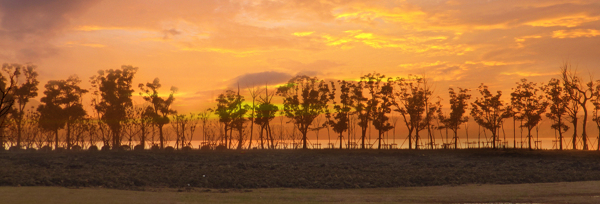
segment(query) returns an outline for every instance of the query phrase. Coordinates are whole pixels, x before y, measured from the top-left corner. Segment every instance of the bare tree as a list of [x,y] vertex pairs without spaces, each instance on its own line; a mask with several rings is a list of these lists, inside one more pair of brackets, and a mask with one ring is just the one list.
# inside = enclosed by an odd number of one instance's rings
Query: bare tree
[[479,93],[481,94],[481,98],[476,98],[476,101],[472,103],[471,114],[476,122],[481,126],[489,130],[492,134],[492,146],[495,150],[496,146],[496,142],[498,139],[498,131],[502,124],[504,118],[506,118],[510,116],[502,101],[500,99],[502,92],[498,90],[496,95],[494,95],[489,91],[488,87],[483,84],[479,85]]
[[[594,81],[590,79],[590,81],[584,84],[583,80],[577,75],[577,71],[571,69],[571,65],[567,62],[561,66],[561,72],[564,85],[572,100],[578,104],[582,108],[584,113],[581,140],[582,138],[583,145],[582,149],[587,151],[588,147],[587,142],[588,141],[586,128],[587,126],[588,111],[587,102],[593,97],[593,93]],[[576,135],[574,135],[574,142],[576,139]],[[574,150],[575,148],[575,141],[574,143]],[[578,125],[574,123],[574,126]]]
[[4,64],[0,73],[0,134],[0,149],[4,150],[5,143],[7,139],[4,132],[8,118],[7,119],[7,115],[12,108],[15,101],[14,97],[12,93],[17,81],[16,77],[19,73],[19,70],[14,68],[7,64]]
[[323,113],[327,107],[329,99],[329,86],[324,82],[315,77],[301,76],[297,76],[289,80],[288,84],[278,87],[277,94],[283,97],[284,110],[285,114],[302,134],[303,149],[307,149],[307,134],[310,126],[316,117]]

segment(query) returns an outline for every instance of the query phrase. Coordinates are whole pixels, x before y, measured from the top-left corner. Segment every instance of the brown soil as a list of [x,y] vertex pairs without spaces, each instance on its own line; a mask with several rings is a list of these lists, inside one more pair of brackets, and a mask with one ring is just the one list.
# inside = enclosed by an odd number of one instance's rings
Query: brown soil
[[139,189],[168,187],[173,188],[279,188],[366,188],[453,185],[472,184],[507,184],[561,182],[600,180],[600,152],[590,151],[537,151],[515,150],[330,150],[248,150],[242,151],[134,152],[53,152],[49,153],[35,152],[0,152],[0,186],[54,186],[77,187],[103,187],[134,190]]

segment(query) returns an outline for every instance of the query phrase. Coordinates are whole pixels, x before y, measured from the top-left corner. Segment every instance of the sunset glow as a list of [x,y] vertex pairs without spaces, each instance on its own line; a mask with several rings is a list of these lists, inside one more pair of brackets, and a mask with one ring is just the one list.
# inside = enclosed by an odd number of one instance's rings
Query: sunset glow
[[320,1],[288,0],[192,1],[133,0],[129,1],[97,0],[93,1],[2,1],[0,13],[2,14],[0,60],[9,63],[32,63],[38,65],[41,85],[52,79],[64,79],[74,73],[84,80],[81,86],[90,87],[87,79],[101,69],[114,69],[126,64],[140,68],[134,83],[144,83],[159,77],[166,95],[170,86],[179,87],[175,105],[180,112],[195,112],[214,105],[214,97],[227,88],[240,83],[244,87],[265,84],[273,85],[283,83],[296,74],[305,74],[325,79],[355,79],[367,73],[378,72],[391,76],[424,75],[435,80],[437,93],[444,98],[447,87],[475,88],[482,82],[507,93],[518,79],[526,77],[531,81],[541,82],[557,76],[559,64],[567,60],[576,64],[581,73],[599,74],[600,64],[600,2],[592,0],[508,1],[436,0],[365,1],[361,0]]

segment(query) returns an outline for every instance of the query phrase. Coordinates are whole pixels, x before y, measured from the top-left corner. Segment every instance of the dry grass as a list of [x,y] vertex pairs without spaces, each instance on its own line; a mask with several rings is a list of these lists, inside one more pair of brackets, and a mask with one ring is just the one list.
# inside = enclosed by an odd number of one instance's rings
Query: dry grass
[[451,186],[385,188],[361,189],[342,189],[332,190],[310,189],[282,189],[222,190],[188,189],[183,191],[175,189],[153,189],[146,191],[132,191],[96,188],[89,188],[73,189],[58,187],[0,187],[0,199],[1,203],[107,203],[324,203],[411,203],[502,202],[571,203],[600,203],[600,181],[586,181],[584,182],[571,182],[532,184],[491,185],[473,185]]

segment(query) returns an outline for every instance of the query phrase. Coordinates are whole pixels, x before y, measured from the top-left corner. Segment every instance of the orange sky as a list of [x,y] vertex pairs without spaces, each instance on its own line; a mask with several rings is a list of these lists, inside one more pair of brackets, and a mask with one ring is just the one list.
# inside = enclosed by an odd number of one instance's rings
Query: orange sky
[[405,76],[409,74],[423,74],[436,80],[437,95],[446,96],[448,86],[475,88],[483,82],[495,90],[504,90],[506,96],[520,78],[526,77],[531,81],[542,82],[556,76],[561,63],[568,60],[577,65],[581,73],[594,73],[600,77],[600,0],[472,0],[468,1],[458,0],[287,0],[180,0],[176,1],[156,0],[34,0],[26,1],[0,0],[0,62],[37,64],[40,72],[40,95],[47,80],[66,79],[69,75],[76,74],[85,81],[81,86],[90,87],[87,79],[101,69],[118,68],[122,65],[132,65],[140,68],[135,80],[136,84],[159,77],[166,93],[171,85],[178,87],[180,92],[176,98],[176,109],[184,113],[212,106],[212,97],[239,81],[242,86],[282,83],[298,73],[333,79],[351,79],[375,71],[391,76]]

